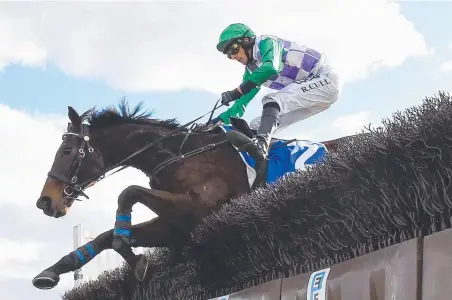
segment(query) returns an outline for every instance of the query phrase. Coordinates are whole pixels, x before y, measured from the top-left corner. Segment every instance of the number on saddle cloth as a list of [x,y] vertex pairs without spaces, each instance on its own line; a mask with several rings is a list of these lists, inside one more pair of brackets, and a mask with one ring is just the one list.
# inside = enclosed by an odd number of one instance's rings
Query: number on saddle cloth
[[[272,183],[281,177],[292,172],[305,169],[307,165],[313,165],[322,162],[325,157],[328,153],[326,146],[320,143],[304,140],[295,140],[291,141],[274,138],[268,155],[268,165],[266,183]],[[225,132],[236,130],[244,134],[251,139],[254,135],[252,131],[244,120],[237,121],[238,119],[232,121],[231,117],[231,125],[224,125],[219,127]],[[244,151],[239,152],[239,153],[247,168],[247,172],[250,185],[251,187],[256,177],[255,162],[251,155]],[[238,151],[238,148],[234,146]]]

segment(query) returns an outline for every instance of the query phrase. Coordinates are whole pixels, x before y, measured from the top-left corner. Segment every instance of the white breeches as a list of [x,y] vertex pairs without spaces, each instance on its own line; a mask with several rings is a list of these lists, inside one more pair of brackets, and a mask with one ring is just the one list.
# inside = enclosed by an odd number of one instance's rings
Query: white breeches
[[[336,71],[329,65],[322,66],[317,75],[304,81],[298,82],[294,82],[276,92],[265,95],[262,100],[263,105],[269,102],[274,102],[278,103],[281,109],[281,114],[280,116],[281,122],[276,131],[280,131],[292,124],[305,119],[325,110],[331,106],[339,97],[341,93],[343,85],[342,81]],[[257,130],[260,123],[260,116],[250,122],[250,128]]]

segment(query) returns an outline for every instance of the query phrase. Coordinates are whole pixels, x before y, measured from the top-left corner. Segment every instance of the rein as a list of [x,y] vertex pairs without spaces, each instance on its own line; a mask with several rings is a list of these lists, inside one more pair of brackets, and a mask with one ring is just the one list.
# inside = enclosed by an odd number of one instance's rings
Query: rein
[[[195,150],[189,152],[185,154],[181,154],[182,147],[193,129],[193,125],[197,124],[194,123],[209,114],[210,114],[208,122],[212,119],[214,112],[224,104],[217,106],[218,102],[222,99],[219,99],[215,104],[214,108],[208,112],[197,118],[175,129],[151,142],[114,165],[108,168],[106,168],[102,174],[88,179],[81,183],[77,184],[78,179],[78,175],[82,161],[86,154],[85,150],[86,146],[89,154],[96,152],[89,142],[89,125],[83,124],[79,133],[70,132],[70,126],[68,126],[68,132],[64,133],[63,137],[70,135],[77,137],[82,140],[79,150],[79,154],[73,165],[75,168],[74,173],[71,179],[64,175],[52,170],[48,172],[48,176],[56,179],[66,184],[67,186],[64,190],[65,198],[81,201],[83,201],[77,197],[81,195],[88,199],[90,199],[84,191],[87,187],[92,185],[107,177],[106,173],[122,165],[134,157],[144,152],[169,137],[173,136],[179,131],[192,124],[192,126],[188,131],[179,149],[180,155],[174,158],[168,160],[155,167],[151,175],[151,180],[156,173],[168,165],[182,159],[213,148],[227,141],[225,140],[218,143],[210,144]],[[129,166],[124,166],[107,176],[110,176],[128,167]]]
[[152,172],[148,175],[150,179],[150,185],[155,178],[155,175],[161,170],[167,166],[173,163],[188,157],[201,153],[210,149],[212,149],[221,144],[222,144],[229,141],[225,140],[216,143],[212,143],[197,149],[191,151],[184,154],[182,154],[182,148],[189,135],[190,134],[192,129],[190,129],[186,134],[182,143],[179,149],[179,155],[173,158],[171,158],[161,163],[154,168]]

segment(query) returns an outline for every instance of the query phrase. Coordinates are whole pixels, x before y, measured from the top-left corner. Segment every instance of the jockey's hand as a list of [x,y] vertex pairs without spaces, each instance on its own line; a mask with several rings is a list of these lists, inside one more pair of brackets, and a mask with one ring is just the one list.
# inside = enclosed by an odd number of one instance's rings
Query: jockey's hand
[[221,103],[226,106],[229,106],[229,103],[238,99],[242,96],[242,93],[237,89],[233,89],[235,90],[223,92],[221,95]]

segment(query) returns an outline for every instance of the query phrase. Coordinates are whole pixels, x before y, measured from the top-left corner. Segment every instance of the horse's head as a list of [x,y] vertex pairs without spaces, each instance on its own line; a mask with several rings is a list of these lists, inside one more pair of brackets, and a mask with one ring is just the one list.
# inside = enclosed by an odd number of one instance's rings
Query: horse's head
[[84,194],[82,190],[95,181],[104,171],[104,163],[102,155],[96,147],[96,142],[90,134],[89,125],[83,124],[83,119],[72,107],[68,107],[68,116],[71,122],[68,125],[67,131],[62,136],[62,142],[56,153],[54,161],[36,205],[40,209],[47,215],[56,218],[64,216],[77,197]]

